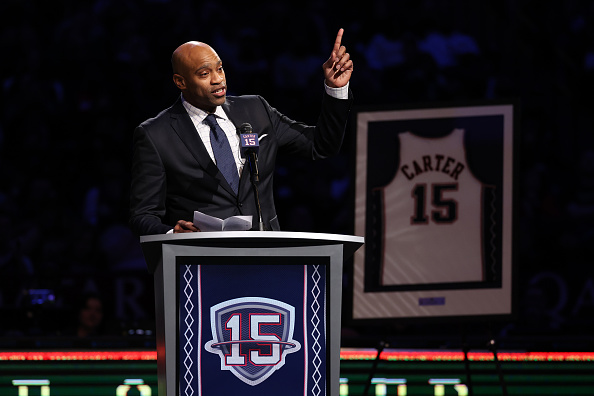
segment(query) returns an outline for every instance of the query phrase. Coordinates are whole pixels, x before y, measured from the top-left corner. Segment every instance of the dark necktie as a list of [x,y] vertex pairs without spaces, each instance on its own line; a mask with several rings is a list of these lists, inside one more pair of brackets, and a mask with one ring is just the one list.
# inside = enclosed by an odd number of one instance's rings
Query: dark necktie
[[237,194],[239,183],[239,177],[237,168],[229,142],[224,132],[218,123],[214,114],[210,114],[205,118],[205,122],[210,126],[210,137],[211,145],[217,166],[235,193]]

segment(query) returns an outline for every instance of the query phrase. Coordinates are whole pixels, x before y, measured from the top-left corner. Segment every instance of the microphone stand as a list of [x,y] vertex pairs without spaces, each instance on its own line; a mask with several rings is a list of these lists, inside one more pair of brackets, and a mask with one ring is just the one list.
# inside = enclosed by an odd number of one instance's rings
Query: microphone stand
[[259,172],[258,172],[256,155],[254,152],[250,152],[247,157],[249,165],[251,178],[250,178],[252,186],[254,191],[254,195],[256,206],[259,222],[259,231],[265,231],[264,223],[263,221],[260,202],[259,197],[258,185],[259,181]]

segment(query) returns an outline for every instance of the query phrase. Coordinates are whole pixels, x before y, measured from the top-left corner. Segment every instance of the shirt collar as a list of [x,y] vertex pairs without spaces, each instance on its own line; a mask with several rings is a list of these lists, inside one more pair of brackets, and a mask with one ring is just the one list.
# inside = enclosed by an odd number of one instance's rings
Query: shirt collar
[[[209,113],[205,111],[194,106],[185,100],[182,93],[181,96],[182,103],[189,115],[196,117],[201,122],[206,118]],[[221,106],[217,106],[214,113],[218,117],[226,120],[230,120],[229,119],[224,111]]]

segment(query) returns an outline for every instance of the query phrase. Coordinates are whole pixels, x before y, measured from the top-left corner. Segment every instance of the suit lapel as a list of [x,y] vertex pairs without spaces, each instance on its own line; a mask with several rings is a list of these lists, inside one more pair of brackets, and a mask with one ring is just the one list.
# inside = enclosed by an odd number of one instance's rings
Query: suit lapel
[[[233,99],[228,97],[224,104],[221,106],[229,119],[232,122],[236,129],[247,119],[243,113],[238,111],[237,107],[232,106],[233,104]],[[249,188],[250,174],[247,161],[244,166],[240,177],[239,192],[244,191]]]
[[231,194],[235,194],[218,168],[211,158],[204,144],[185,109],[180,99],[171,107],[171,126],[179,137],[184,143],[192,155],[200,165],[208,174],[217,179],[222,187]]

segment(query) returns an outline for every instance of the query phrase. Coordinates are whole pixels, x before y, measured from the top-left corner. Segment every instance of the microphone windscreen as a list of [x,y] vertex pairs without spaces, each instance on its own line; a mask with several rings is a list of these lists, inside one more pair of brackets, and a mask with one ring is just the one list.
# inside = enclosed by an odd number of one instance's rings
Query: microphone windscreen
[[253,130],[251,124],[247,123],[243,123],[239,128],[240,134],[249,133],[253,133]]

